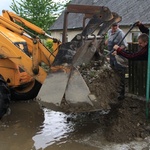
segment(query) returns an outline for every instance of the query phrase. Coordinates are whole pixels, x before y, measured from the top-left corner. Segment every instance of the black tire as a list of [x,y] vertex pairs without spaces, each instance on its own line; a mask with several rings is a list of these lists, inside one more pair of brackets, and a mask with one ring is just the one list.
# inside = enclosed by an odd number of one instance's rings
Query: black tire
[[11,100],[15,101],[28,100],[34,99],[38,94],[39,91],[42,85],[41,83],[40,83],[36,80],[35,79],[33,87],[28,91],[26,92],[24,92],[24,89],[27,88],[28,85],[23,86],[25,87],[20,87],[20,89],[16,88],[18,89],[15,88],[11,89]]
[[0,75],[0,120],[7,111],[9,107],[11,96],[9,88],[2,75]]

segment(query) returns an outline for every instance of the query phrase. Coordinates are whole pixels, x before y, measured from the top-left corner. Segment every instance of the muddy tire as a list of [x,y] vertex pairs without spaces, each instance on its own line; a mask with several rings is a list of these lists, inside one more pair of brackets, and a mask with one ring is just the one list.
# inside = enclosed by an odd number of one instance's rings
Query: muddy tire
[[0,120],[7,111],[9,107],[11,96],[9,88],[2,75],[0,75]]
[[31,88],[29,90],[29,86],[31,86],[27,84],[21,87],[17,88],[15,88],[11,89],[11,100],[15,101],[28,100],[34,99],[38,94],[39,91],[42,85],[41,83],[40,83],[36,80],[35,80]]

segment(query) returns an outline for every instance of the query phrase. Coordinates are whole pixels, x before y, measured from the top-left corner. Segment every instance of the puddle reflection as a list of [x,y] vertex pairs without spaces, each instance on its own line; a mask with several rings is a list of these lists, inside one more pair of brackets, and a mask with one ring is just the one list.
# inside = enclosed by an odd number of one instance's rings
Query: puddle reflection
[[44,118],[45,118],[42,126],[41,127],[40,131],[32,138],[34,141],[34,146],[37,150],[38,149],[42,148],[43,149],[50,145],[51,145],[57,142],[57,143],[61,142],[61,144],[64,138],[64,140],[70,135],[68,134],[74,131],[74,129],[73,125],[70,121],[69,124],[66,120],[67,118],[66,114],[59,112],[52,111],[48,109],[45,108],[43,109],[44,113]]
[[4,118],[0,121],[0,150],[48,150],[75,150],[79,149],[84,150],[101,150],[99,149],[108,150],[118,150],[122,149],[126,150],[131,149],[141,150],[145,147],[149,149],[150,138],[140,141],[122,144],[118,144],[106,142],[103,135],[103,125],[105,128],[105,123],[104,125],[97,121],[98,116],[99,118],[99,113],[92,114],[72,115],[67,115],[61,112],[52,111],[46,108],[42,108],[34,101],[30,102],[21,102],[13,103],[11,106],[12,113]]

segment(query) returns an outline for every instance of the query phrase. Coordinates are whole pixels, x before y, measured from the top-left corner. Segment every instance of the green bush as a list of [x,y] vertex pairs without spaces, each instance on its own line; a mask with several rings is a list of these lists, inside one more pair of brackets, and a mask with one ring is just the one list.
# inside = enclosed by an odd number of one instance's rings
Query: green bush
[[45,45],[51,53],[52,51],[53,53],[53,40],[49,39],[47,39],[45,43]]

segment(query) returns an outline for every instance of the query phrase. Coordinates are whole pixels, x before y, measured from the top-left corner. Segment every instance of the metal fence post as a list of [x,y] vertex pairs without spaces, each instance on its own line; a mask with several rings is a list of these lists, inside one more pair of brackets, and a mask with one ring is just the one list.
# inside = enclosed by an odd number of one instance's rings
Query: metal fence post
[[149,35],[148,48],[148,58],[147,71],[147,79],[146,92],[146,117],[148,120],[149,114],[149,107],[148,109],[149,105],[149,99],[150,93],[149,95],[150,91],[149,92],[150,88],[150,27],[149,29]]

